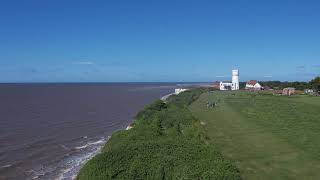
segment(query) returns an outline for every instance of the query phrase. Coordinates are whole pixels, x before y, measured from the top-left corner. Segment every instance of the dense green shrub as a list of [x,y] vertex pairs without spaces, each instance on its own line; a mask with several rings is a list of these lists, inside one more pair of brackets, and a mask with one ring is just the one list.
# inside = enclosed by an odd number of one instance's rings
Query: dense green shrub
[[196,88],[198,89],[195,89],[188,91],[182,93],[177,96],[177,95],[170,96],[168,99],[168,102],[172,104],[174,104],[181,107],[185,107],[189,105],[193,102],[199,98],[202,93],[208,91],[208,89],[200,88]]
[[78,175],[77,179],[140,179],[241,179],[237,169],[211,146],[204,143],[206,136],[205,132],[198,120],[193,117],[191,113],[186,107],[199,97],[201,93],[205,91],[204,89],[195,89],[170,98],[167,104],[159,100],[147,106],[138,114],[134,123],[134,128],[128,131],[120,131],[113,134],[111,138],[100,153],[85,165]]
[[314,89],[318,91],[320,91],[320,76],[318,77],[317,77],[310,81],[311,87]]

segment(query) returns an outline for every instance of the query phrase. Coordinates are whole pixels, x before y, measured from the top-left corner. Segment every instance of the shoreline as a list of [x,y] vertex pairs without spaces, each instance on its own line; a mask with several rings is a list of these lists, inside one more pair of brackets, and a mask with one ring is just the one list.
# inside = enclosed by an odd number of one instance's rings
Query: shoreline
[[98,154],[99,154],[106,143],[107,143],[111,136],[103,137],[96,138],[89,140],[83,145],[78,146],[70,148],[74,151],[69,154],[64,158],[60,160],[56,164],[52,164],[48,166],[40,166],[40,168],[34,168],[27,171],[27,178],[34,179],[55,179],[59,180],[70,179],[75,179],[83,166],[90,160]]
[[164,96],[161,97],[160,100],[165,101],[171,96],[176,94],[175,93],[171,93],[169,94],[168,94]]
[[[135,119],[133,118],[131,122],[124,128],[114,131],[111,135],[107,137],[105,141],[101,147],[99,147],[99,151],[98,149],[94,154],[91,154],[90,158],[86,158],[85,163],[84,161],[81,165],[77,166],[81,168],[77,168],[77,172],[71,176],[71,178],[72,180],[76,179],[80,171],[86,163],[99,154],[100,154],[103,148],[108,142],[108,141],[112,136],[112,134],[116,133],[116,132],[125,130],[129,130],[133,128],[134,128],[132,124],[134,123]],[[175,93],[170,93],[165,95],[158,99],[165,102],[170,96],[175,95]],[[67,173],[63,172],[62,172],[59,177],[58,179],[62,179],[70,177],[70,176],[65,177],[64,175]],[[73,167],[71,168],[75,168],[77,167]],[[139,111],[141,111],[140,109]]]

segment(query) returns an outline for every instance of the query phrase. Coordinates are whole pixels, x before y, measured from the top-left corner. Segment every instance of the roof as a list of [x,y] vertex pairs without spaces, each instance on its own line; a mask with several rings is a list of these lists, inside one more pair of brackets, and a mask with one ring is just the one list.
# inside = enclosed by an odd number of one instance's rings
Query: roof
[[257,80],[251,80],[246,83],[253,86],[256,85],[258,83]]

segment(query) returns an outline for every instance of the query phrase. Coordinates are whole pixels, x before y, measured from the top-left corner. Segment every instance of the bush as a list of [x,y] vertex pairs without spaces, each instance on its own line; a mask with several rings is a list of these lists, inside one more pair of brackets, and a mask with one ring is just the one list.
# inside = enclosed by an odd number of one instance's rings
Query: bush
[[238,170],[228,161],[223,158],[221,154],[216,151],[215,148],[205,143],[205,132],[198,120],[193,117],[191,113],[186,107],[199,97],[205,90],[201,89],[198,89],[182,93],[177,96],[170,97],[167,104],[159,100],[145,107],[137,116],[134,124],[134,128],[128,131],[120,131],[113,134],[111,138],[100,153],[86,164],[79,173],[77,179],[83,180],[102,179],[241,179]]

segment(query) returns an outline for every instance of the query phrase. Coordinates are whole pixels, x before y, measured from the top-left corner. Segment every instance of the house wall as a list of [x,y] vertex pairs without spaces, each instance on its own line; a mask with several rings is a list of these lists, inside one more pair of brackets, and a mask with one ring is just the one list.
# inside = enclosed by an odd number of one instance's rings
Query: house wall
[[254,88],[259,89],[263,88],[262,87],[259,83],[256,83],[254,86]]
[[246,84],[246,88],[254,88],[254,86],[250,84]]
[[246,89],[260,89],[263,87],[258,83],[254,84],[256,85],[248,84],[246,84]]
[[231,91],[232,89],[233,83],[226,83],[220,82],[220,90],[229,90],[228,87],[229,87]]

